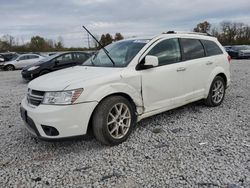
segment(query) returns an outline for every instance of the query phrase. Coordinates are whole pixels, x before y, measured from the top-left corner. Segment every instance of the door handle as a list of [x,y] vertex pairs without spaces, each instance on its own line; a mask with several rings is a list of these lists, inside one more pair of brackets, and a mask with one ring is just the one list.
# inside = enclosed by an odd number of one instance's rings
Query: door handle
[[205,64],[208,65],[212,65],[214,63],[210,61],[209,61]]
[[177,72],[184,71],[187,69],[185,67],[181,67],[177,69]]

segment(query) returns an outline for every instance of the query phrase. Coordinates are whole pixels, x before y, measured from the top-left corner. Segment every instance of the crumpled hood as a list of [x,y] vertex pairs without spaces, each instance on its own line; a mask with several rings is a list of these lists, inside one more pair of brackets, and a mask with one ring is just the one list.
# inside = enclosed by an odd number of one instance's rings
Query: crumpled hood
[[34,90],[47,91],[60,91],[65,89],[69,86],[76,83],[81,82],[85,82],[89,80],[97,78],[102,76],[109,75],[122,69],[118,68],[97,67],[85,66],[76,66],[74,67],[73,67],[57,71],[41,76],[35,79],[28,84],[28,87]]

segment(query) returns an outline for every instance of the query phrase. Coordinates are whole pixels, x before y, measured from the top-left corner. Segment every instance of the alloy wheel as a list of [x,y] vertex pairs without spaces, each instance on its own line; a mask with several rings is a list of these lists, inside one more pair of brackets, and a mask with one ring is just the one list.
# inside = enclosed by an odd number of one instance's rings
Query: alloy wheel
[[213,85],[212,92],[212,98],[213,102],[217,104],[220,103],[224,96],[224,93],[225,91],[223,82],[221,80],[217,80]]
[[108,131],[111,136],[115,139],[120,139],[124,137],[127,133],[131,125],[131,113],[127,105],[123,103],[117,103],[119,104],[115,104],[111,109],[108,114],[107,121]]

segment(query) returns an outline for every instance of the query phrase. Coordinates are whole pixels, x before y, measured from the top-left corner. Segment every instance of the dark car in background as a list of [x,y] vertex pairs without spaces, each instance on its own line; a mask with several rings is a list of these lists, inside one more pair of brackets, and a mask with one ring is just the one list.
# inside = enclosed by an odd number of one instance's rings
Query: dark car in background
[[4,62],[9,61],[17,57],[19,55],[17,53],[13,52],[7,52],[5,53],[0,53],[0,67],[1,69],[4,65]]
[[65,52],[63,53],[58,53],[54,55],[46,57],[35,64],[30,66],[24,67],[21,73],[23,78],[27,80],[31,80],[35,78],[48,73],[51,72],[62,69],[78,65],[80,65],[86,61],[91,55],[91,54],[84,52]]
[[9,61],[18,56],[20,54],[18,54],[14,52],[7,52],[5,53],[0,53],[0,61],[3,61],[1,62],[5,61]]
[[243,59],[250,58],[250,46],[246,45],[235,45],[233,46],[224,46],[224,47],[229,55],[232,57],[230,58],[237,59]]

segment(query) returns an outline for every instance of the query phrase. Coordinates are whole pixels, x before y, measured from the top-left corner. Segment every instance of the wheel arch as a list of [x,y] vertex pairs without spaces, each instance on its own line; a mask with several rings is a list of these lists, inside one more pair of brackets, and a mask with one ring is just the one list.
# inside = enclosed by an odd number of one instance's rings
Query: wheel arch
[[89,119],[87,130],[87,134],[89,135],[93,135],[93,127],[92,123],[93,117],[95,111],[98,107],[100,103],[100,102],[109,97],[116,96],[121,96],[125,98],[131,103],[134,108],[134,109],[137,113],[136,107],[137,108],[136,104],[133,99],[130,95],[124,92],[115,92],[110,94],[109,94],[103,97],[98,103],[95,107],[91,114],[90,118]]
[[226,87],[227,86],[227,82],[228,82],[226,75],[224,73],[220,73],[218,74],[214,77],[218,76],[222,77],[225,82]]
[[9,63],[5,65],[4,66],[3,68],[5,71],[7,66],[11,66],[14,67],[15,70],[16,68],[13,64]]
[[40,76],[41,72],[47,71],[48,73],[51,72],[49,69],[45,68],[46,69],[43,69],[39,71],[39,74]]
[[218,67],[210,74],[206,87],[205,91],[205,95],[204,99],[205,97],[206,99],[209,93],[210,88],[213,81],[216,76],[221,76],[225,82],[226,87],[228,85],[228,81],[229,81],[228,77],[225,71],[222,67]]

